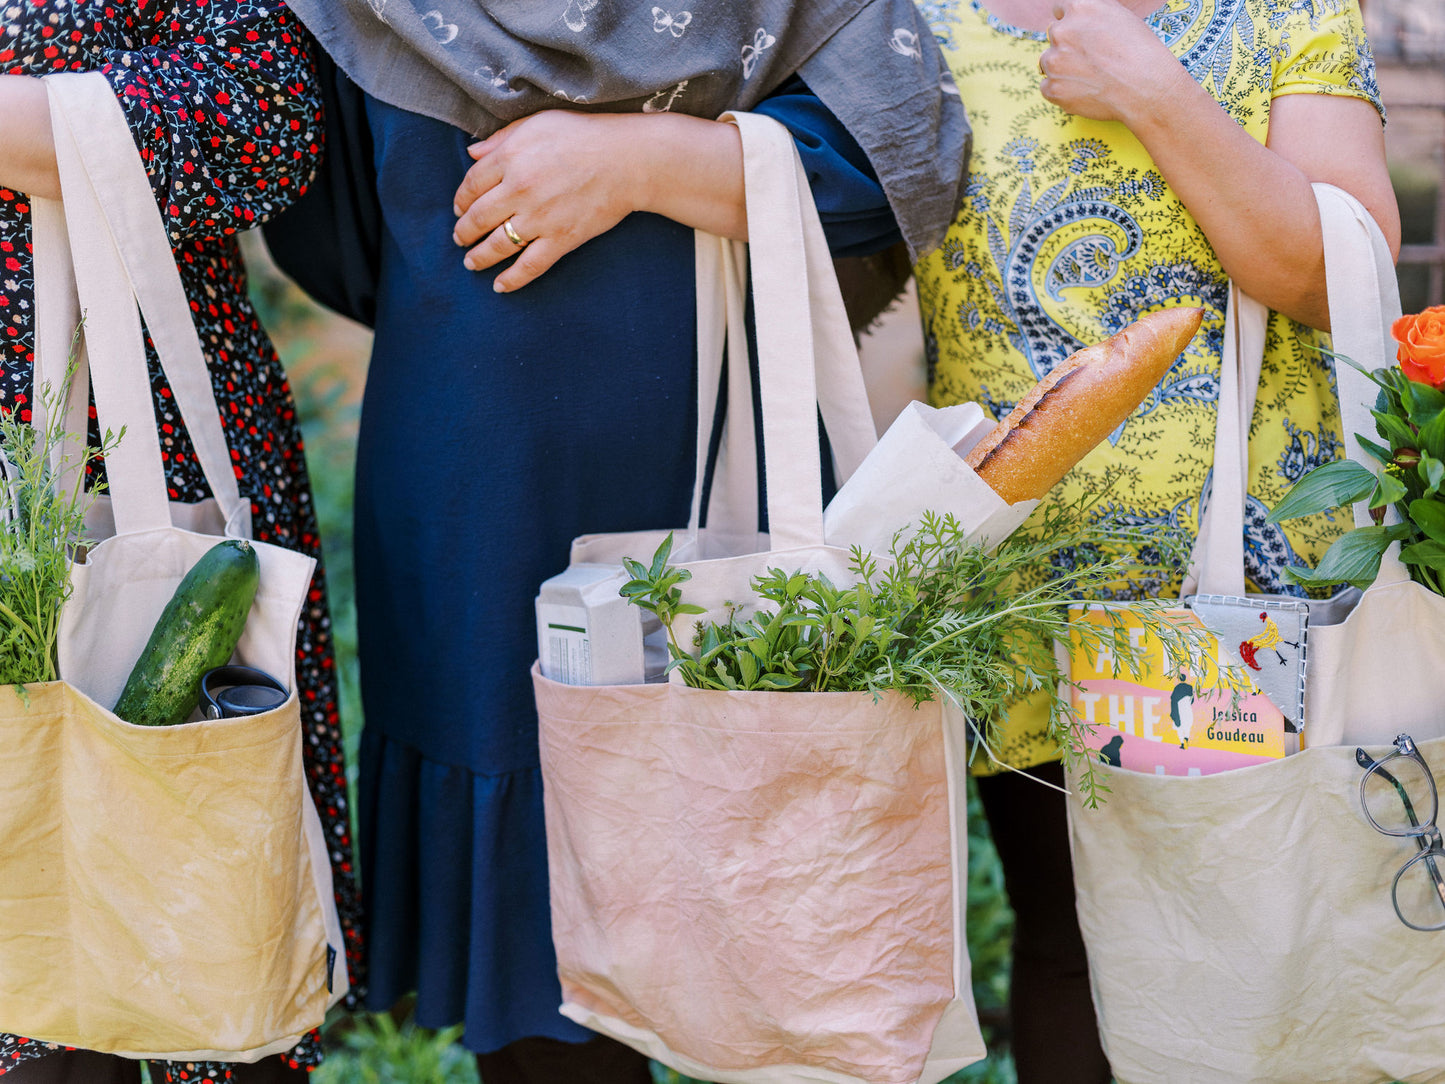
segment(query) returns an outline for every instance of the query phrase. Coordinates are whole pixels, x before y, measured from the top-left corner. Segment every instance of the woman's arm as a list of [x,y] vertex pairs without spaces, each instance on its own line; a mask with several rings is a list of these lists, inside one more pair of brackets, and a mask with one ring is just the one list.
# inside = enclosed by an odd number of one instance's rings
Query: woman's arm
[[0,186],[23,192],[35,197],[59,199],[60,190],[46,89],[40,79],[28,76],[0,74]]
[[[530,282],[566,252],[610,228],[632,211],[648,211],[717,235],[746,240],[747,227],[740,137],[733,125],[674,114],[629,115],[558,112],[544,113],[517,123],[471,149],[477,160],[456,195],[456,243],[471,247],[466,264],[480,270],[516,256],[515,264],[497,276],[498,289],[504,292]],[[793,77],[757,105],[756,112],[782,123],[792,135],[832,254],[865,257],[902,240],[889,200],[865,152],[846,127],[798,77]],[[508,223],[528,245],[521,255],[503,225]]]
[[[465,257],[466,266],[478,271],[517,255],[515,263],[495,278],[498,292],[514,291],[542,274],[564,254],[612,228],[632,211],[649,211],[724,237],[747,239],[741,140],[734,125],[675,114],[588,114],[551,110],[515,122],[470,149],[476,161],[456,193],[456,243],[472,247]],[[503,228],[506,222],[527,244],[522,254]]]
[[1321,229],[1310,183],[1324,181],[1350,192],[1373,214],[1394,253],[1399,247],[1399,216],[1385,164],[1382,123],[1373,105],[1361,99],[1321,94],[1288,94],[1273,99],[1267,144],[1258,143],[1197,83],[1134,11],[1115,0],[1057,0],[1049,32],[1052,45],[1042,56],[1042,95],[1068,112],[1089,118],[1123,122],[1143,144],[1164,178],[1198,222],[1230,277],[1252,298],[1298,321],[1328,330]]

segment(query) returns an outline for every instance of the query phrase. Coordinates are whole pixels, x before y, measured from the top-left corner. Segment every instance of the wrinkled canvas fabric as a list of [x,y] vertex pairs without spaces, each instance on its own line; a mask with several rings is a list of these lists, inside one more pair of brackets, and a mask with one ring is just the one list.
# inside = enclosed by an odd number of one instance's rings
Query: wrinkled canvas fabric
[[[1071,836],[1079,912],[1104,1047],[1119,1084],[1317,1084],[1321,1082],[1433,1084],[1445,1080],[1445,936],[1407,929],[1391,906],[1391,879],[1416,849],[1414,841],[1388,838],[1370,827],[1359,807],[1360,769],[1350,747],[1313,748],[1271,764],[1192,778],[1109,771],[1111,792],[1100,810],[1087,810],[1071,799]],[[1445,738],[1419,742],[1440,786],[1445,786]]]
[[712,1071],[796,1065],[871,1081],[909,1084],[920,1077],[943,1012],[954,998],[953,851],[940,709],[891,695],[878,705],[867,693],[714,693],[667,685],[588,688],[535,678],[542,716],[554,938],[570,950],[560,955],[564,1000],[582,1014],[620,1019]]
[[[985,1054],[971,993],[964,923],[967,836],[962,725],[943,719],[938,706],[865,693],[717,693],[668,684],[586,687],[550,682],[534,670],[545,794],[553,924],[566,1015],[696,1078],[740,1084],[908,1084],[940,1081]],[[822,571],[837,583],[850,582],[849,553],[825,544],[816,417],[825,419],[842,478],[854,472],[876,443],[856,354],[805,178],[787,130],[765,117],[737,114],[745,158],[770,536],[757,534],[758,492],[750,380],[730,380],[722,447],[702,529],[700,485],[695,490],[692,523],[678,534],[673,559],[691,573],[683,595],[714,618],[755,601],[749,582],[770,567]],[[700,361],[697,462],[704,475],[724,340],[730,365],[746,366],[741,246],[698,235]],[[572,562],[618,564],[623,557],[651,558],[664,531],[578,538]]]
[[261,717],[149,729],[125,724],[66,682],[0,692],[0,866],[0,1021],[33,1039],[140,1057],[163,1055],[174,1060],[249,1057],[285,1051],[324,1018],[329,1001],[326,925],[306,837],[308,826],[319,836],[320,823],[304,806],[298,702]]
[[[70,389],[67,418],[85,417],[87,371],[101,425],[126,434],[106,463],[111,492],[104,522],[117,532],[92,546],[71,572],[72,595],[62,611],[59,638],[60,683],[0,689],[0,960],[0,1019],[6,1029],[33,1039],[140,1058],[247,1061],[290,1049],[348,989],[325,838],[305,782],[298,699],[264,715],[151,729],[126,723],[110,713],[161,612],[186,573],[217,541],[250,533],[200,349],[155,202],[119,106],[103,74],[89,73],[47,77],[64,204],[35,199],[37,382],[59,388],[81,305],[87,358]],[[310,589],[314,561],[290,550],[255,542],[261,580],[236,660],[284,679],[294,691],[297,619]],[[185,517],[202,532],[184,529],[168,502],[137,310],[139,305],[215,497]]]
[[971,134],[960,98],[928,26],[909,0],[733,0],[701,6],[584,0],[477,0],[439,5],[431,0],[293,0],[292,9],[353,82],[378,99],[484,137],[511,122],[549,108],[610,112],[677,112],[712,119],[731,109],[749,110],[796,72],[857,138],[880,177],[910,247],[916,255],[939,244],[959,205]]

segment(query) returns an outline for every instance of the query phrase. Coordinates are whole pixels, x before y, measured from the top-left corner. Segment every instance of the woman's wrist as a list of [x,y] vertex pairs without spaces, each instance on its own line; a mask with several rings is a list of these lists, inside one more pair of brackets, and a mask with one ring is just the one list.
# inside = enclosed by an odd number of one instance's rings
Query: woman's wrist
[[41,80],[32,76],[0,75],[0,185],[38,197],[59,199],[60,192],[47,92]]
[[640,164],[631,209],[661,214],[689,226],[732,239],[747,240],[741,138],[733,124],[677,114],[652,114],[621,117],[630,127],[630,138]]

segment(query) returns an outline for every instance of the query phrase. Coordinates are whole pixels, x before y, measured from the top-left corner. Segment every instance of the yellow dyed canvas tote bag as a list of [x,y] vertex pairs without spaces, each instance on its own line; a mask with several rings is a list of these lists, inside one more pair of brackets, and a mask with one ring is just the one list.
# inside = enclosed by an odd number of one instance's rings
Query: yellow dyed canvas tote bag
[[[62,386],[72,334],[84,307],[84,355],[66,410],[71,432],[84,433],[87,373],[101,426],[125,434],[105,464],[111,489],[100,528],[114,530],[72,567],[73,596],[61,614],[59,682],[0,691],[0,1028],[35,1039],[140,1058],[250,1060],[291,1048],[348,988],[325,840],[305,783],[294,669],[296,626],[313,574],[310,558],[257,542],[261,582],[237,659],[288,681],[293,693],[282,707],[256,716],[151,728],[124,723],[109,710],[178,581],[214,543],[249,534],[248,507],[238,492],[208,375],[166,235],[123,115],[103,75],[89,72],[47,78],[64,202],[34,201],[37,292],[37,388]],[[143,314],[216,500],[174,515],[167,497],[139,315]]]

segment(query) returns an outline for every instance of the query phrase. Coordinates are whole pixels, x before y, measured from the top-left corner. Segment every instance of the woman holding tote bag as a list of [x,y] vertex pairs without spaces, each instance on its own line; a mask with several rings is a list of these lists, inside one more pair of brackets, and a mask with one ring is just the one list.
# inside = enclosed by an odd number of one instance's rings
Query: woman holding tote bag
[[[1266,360],[1250,432],[1249,509],[1244,544],[1251,590],[1297,593],[1280,575],[1289,563],[1312,564],[1348,523],[1320,515],[1280,528],[1264,523],[1265,514],[1309,467],[1342,454],[1343,440],[1330,360],[1312,347],[1328,345],[1322,229],[1309,182],[1325,181],[1353,192],[1398,247],[1398,215],[1384,160],[1382,108],[1358,6],[1353,0],[1299,6],[1265,0],[985,0],[924,3],[966,101],[990,118],[974,150],[972,200],[942,248],[917,266],[934,403],[981,399],[1000,415],[1065,356],[1153,310],[1203,304],[1205,325],[1148,402],[1058,486],[1052,499],[1069,500],[1098,489],[1105,470],[1124,472],[1107,500],[1110,515],[1196,532],[1202,495],[1208,495],[1229,282],[1271,308]],[[1004,863],[1008,893],[1018,913],[1012,995],[1014,1043],[1020,1082],[1106,1082],[1111,1078],[1094,1022],[1084,950],[1075,915],[1064,801],[1060,794],[1003,770],[980,753],[980,790]],[[993,751],[998,760],[1062,784],[1042,702],[1022,702],[1002,722]],[[1177,582],[1127,585],[1134,592],[1177,597]]]
[[685,521],[692,488],[696,344],[693,228],[743,238],[741,143],[733,127],[714,120],[728,108],[769,112],[793,132],[835,253],[870,253],[904,235],[916,253],[935,245],[957,205],[967,126],[933,42],[910,3],[897,0],[753,0],[706,5],[478,0],[438,8],[428,0],[302,0],[293,7],[350,80],[339,80],[326,178],[266,235],[280,263],[321,298],[377,328],[358,451],[357,549],[363,693],[362,843],[374,1008],[416,989],[418,1021],[433,1027],[462,1022],[485,1081],[649,1081],[645,1059],[564,1019],[551,941],[536,716],[528,670],[536,655],[534,597],[541,582],[565,569],[573,536]]
[[[304,32],[279,0],[214,0],[206,5],[132,0],[40,0],[8,8],[0,27],[0,266],[0,410],[28,419],[35,334],[29,197],[60,197],[45,88],[38,76],[56,72],[103,71],[116,93],[159,202],[207,361],[242,494],[250,500],[254,537],[319,557],[319,541],[294,406],[280,364],[250,305],[236,238],[307,189],[320,151],[319,101]],[[329,845],[352,982],[361,959],[348,810],[324,577],[318,566],[308,606],[299,619],[297,674],[307,734],[304,745],[308,778]],[[0,1035],[0,1076],[20,1084],[71,1081],[88,1084],[139,1080],[139,1063],[99,1054],[61,1051],[14,1035]],[[148,353],[171,500],[197,503],[210,495],[152,350]],[[233,1080],[259,1082],[303,1077],[321,1058],[314,1035],[288,1054],[245,1066],[199,1063],[151,1065],[155,1081]],[[187,888],[171,869],[156,869],[153,876],[179,894]]]

